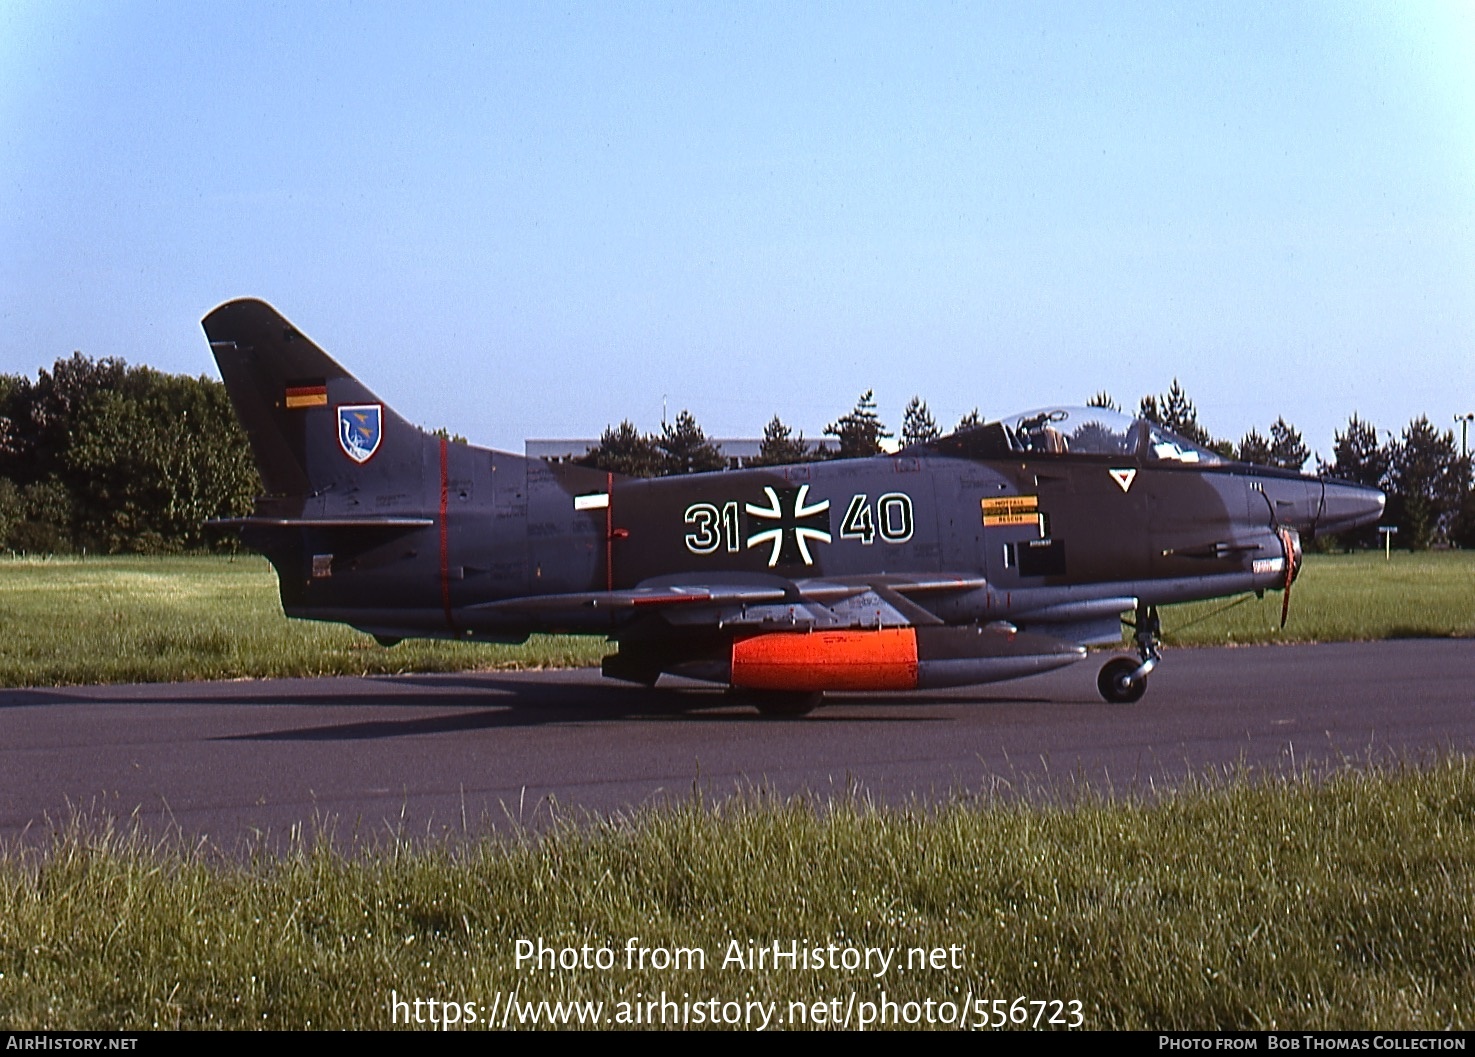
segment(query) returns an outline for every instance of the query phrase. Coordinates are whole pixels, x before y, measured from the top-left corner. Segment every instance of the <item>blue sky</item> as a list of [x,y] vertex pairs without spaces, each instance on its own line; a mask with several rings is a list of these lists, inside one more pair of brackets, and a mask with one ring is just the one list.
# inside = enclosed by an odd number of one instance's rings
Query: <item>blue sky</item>
[[1471,3],[1134,4],[672,4],[83,3],[7,0],[0,7],[0,372],[30,373],[75,349],[187,374],[214,373],[197,320],[217,303],[243,294],[266,298],[410,419],[518,451],[525,437],[590,436],[627,416],[647,430],[686,407],[712,435],[757,435],[773,413],[813,437],[871,387],[891,427],[918,393],[946,426],[977,405],[986,416],[1110,391],[1125,405],[1180,378],[1211,432],[1234,438],[1283,414],[1324,454],[1351,411],[1393,432],[1421,413],[1443,428],[1475,405],[1475,12]]

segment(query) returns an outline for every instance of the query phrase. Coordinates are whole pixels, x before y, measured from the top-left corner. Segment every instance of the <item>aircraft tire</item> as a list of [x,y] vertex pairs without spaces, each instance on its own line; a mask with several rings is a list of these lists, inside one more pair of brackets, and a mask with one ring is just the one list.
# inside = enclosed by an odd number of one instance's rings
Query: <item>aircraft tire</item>
[[809,714],[821,703],[823,695],[817,692],[749,691],[741,694],[742,698],[753,706],[762,715],[769,718],[797,718]]
[[1133,658],[1118,657],[1109,661],[1101,668],[1097,682],[1099,691],[1103,699],[1109,703],[1118,704],[1131,704],[1141,699],[1147,689],[1147,680],[1145,676],[1130,684],[1126,680],[1139,666],[1139,662]]

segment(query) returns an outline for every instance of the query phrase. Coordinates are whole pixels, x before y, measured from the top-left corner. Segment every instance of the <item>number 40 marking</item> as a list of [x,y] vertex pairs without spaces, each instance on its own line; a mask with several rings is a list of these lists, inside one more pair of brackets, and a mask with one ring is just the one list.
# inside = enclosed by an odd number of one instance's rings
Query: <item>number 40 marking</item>
[[859,539],[864,545],[871,545],[878,534],[883,541],[893,544],[905,543],[913,535],[914,521],[912,502],[906,493],[886,493],[877,500],[873,509],[867,494],[856,494],[848,505],[839,533],[842,539]]

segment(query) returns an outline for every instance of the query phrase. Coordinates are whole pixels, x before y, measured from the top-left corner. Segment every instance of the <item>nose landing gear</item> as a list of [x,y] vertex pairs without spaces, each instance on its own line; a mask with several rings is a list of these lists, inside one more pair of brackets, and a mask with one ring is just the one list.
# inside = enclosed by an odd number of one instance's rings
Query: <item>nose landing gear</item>
[[1160,642],[1161,624],[1156,606],[1139,604],[1136,609],[1135,632],[1134,636],[1140,663],[1125,657],[1113,658],[1104,665],[1098,674],[1098,690],[1105,701],[1110,703],[1127,704],[1140,700],[1146,691],[1147,676],[1161,660],[1158,648]]

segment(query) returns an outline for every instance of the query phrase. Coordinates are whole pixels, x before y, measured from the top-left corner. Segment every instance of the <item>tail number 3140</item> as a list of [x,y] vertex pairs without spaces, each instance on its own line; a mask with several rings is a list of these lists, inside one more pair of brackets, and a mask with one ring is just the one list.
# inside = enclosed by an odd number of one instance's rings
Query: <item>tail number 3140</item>
[[[914,529],[913,502],[907,493],[893,492],[882,495],[872,503],[869,494],[855,494],[848,503],[839,532],[840,538],[857,540],[864,545],[871,545],[878,539],[889,544],[901,544],[911,539]],[[684,536],[685,546],[693,554],[706,555],[722,550],[735,554],[742,549],[743,538],[741,505],[736,499],[720,505],[704,502],[693,503],[686,508],[683,521],[690,529]]]

